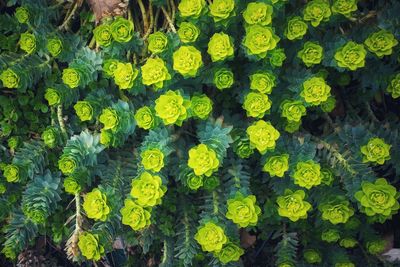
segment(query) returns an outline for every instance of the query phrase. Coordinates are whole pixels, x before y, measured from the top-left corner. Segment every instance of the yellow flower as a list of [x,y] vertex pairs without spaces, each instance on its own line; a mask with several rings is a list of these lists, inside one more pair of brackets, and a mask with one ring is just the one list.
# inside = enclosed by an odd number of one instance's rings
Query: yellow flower
[[113,37],[115,41],[123,43],[128,42],[132,39],[134,30],[134,26],[133,22],[124,18],[120,17],[116,17],[116,19],[114,20],[110,26],[112,37]]
[[27,32],[21,34],[19,42],[20,46],[20,48],[28,54],[30,54],[34,52],[36,48],[36,39],[35,35]]
[[250,143],[253,147],[257,148],[257,149],[262,155],[268,150],[274,149],[276,144],[276,140],[280,137],[280,133],[272,126],[270,122],[266,122],[262,120],[258,120],[260,121],[255,122],[247,128],[247,133],[249,137]]
[[381,30],[372,34],[366,39],[364,43],[368,50],[375,54],[380,58],[387,55],[391,55],[393,52],[393,47],[397,46],[398,42],[395,37],[391,32],[385,30]]
[[243,17],[246,23],[250,25],[257,24],[264,26],[268,25],[271,23],[272,19],[273,10],[272,6],[269,5],[262,2],[252,2],[247,5],[247,6],[243,13]]
[[97,189],[94,189],[90,192],[85,195],[83,204],[83,208],[86,213],[87,217],[96,220],[104,221],[108,218],[107,217],[110,212],[110,208],[107,204],[107,199],[106,195],[96,188]]
[[88,232],[84,232],[79,235],[79,237],[78,246],[83,256],[87,259],[96,261],[100,260],[100,259],[104,253],[105,252],[104,247],[99,244],[99,239],[98,235],[95,235]]
[[354,42],[350,41],[343,46],[338,49],[335,54],[334,57],[339,67],[346,68],[353,71],[359,68],[361,68],[365,66],[365,58],[367,54],[367,52],[362,44],[358,44]]
[[286,37],[290,40],[302,39],[305,34],[306,34],[308,29],[308,25],[303,21],[301,17],[297,16],[288,20],[287,26],[284,33]]
[[233,57],[234,53],[234,46],[232,40],[230,36],[226,34],[221,32],[222,33],[215,33],[210,39],[207,52],[210,55],[213,62],[222,61],[228,58],[229,58]]
[[258,217],[261,213],[261,209],[256,203],[256,198],[254,195],[244,196],[239,192],[237,192],[234,198],[227,200],[227,212],[225,216],[236,224],[237,224],[241,227],[253,226],[257,225]]
[[317,27],[322,21],[328,21],[330,16],[331,16],[331,10],[329,4],[329,2],[324,0],[313,0],[308,2],[303,12],[303,19],[306,21],[310,21],[310,22],[313,27]]
[[151,129],[155,124],[155,120],[153,112],[149,107],[145,106],[143,106],[137,110],[134,116],[135,119],[138,126],[138,127],[142,128],[146,130]]
[[116,68],[114,72],[114,79],[116,86],[117,84],[120,89],[128,89],[132,87],[136,78],[137,78],[139,71],[135,68],[132,67],[134,66],[130,63],[124,63],[118,62],[116,66]]
[[275,82],[276,78],[272,73],[268,72],[258,72],[251,75],[250,76],[250,89],[260,91],[258,92],[263,93],[270,94],[275,86]]
[[220,163],[214,150],[210,148],[203,144],[199,144],[198,146],[194,147],[189,150],[189,155],[188,166],[193,169],[194,173],[198,176],[202,175],[211,176],[213,172],[215,172],[218,168]]
[[302,117],[306,114],[306,109],[302,102],[300,101],[292,100],[294,101],[288,100],[284,100],[281,105],[280,107],[282,111],[282,115],[281,116],[285,118],[289,121],[300,122]]
[[286,188],[284,195],[278,197],[276,201],[278,205],[278,212],[279,216],[286,217],[290,219],[291,221],[295,222],[301,219],[307,219],[307,213],[312,207],[310,203],[304,200],[306,193],[302,190],[298,190],[294,192]]
[[299,51],[297,55],[303,62],[307,67],[310,67],[316,64],[320,64],[323,58],[323,47],[318,44],[319,43],[309,41],[304,44],[303,49]]
[[251,55],[255,55],[261,58],[266,58],[267,52],[274,49],[279,41],[280,40],[278,36],[274,34],[274,33],[270,27],[265,27],[258,25],[252,25],[247,28],[245,37],[243,41],[243,44],[246,49],[247,54]]
[[208,117],[212,110],[212,106],[213,104],[210,98],[209,98],[205,95],[197,95],[192,97],[191,102],[191,108],[193,112],[194,116],[195,116],[201,119],[205,119]]
[[314,186],[321,184],[322,180],[321,169],[320,165],[312,160],[308,160],[304,162],[298,162],[297,164],[293,175],[294,183],[302,187],[309,189]]
[[113,39],[110,26],[105,24],[104,24],[97,26],[93,31],[94,37],[98,45],[106,47],[110,45],[111,44]]
[[132,188],[130,194],[133,198],[135,198],[138,204],[144,207],[152,207],[156,205],[161,204],[161,199],[164,195],[167,189],[162,183],[162,181],[160,177],[156,175],[152,175],[147,172],[143,172],[140,176],[132,181]]
[[114,109],[110,108],[104,108],[99,118],[99,121],[104,125],[103,129],[108,130],[108,129],[115,130],[119,124],[119,117],[117,113]]
[[64,68],[62,75],[62,79],[64,83],[65,84],[71,88],[75,88],[79,86],[81,81],[81,76],[79,71],[73,68],[66,68],[65,70]]
[[235,13],[234,11],[235,7],[235,1],[233,0],[214,0],[209,6],[210,14],[213,18],[215,22],[216,22],[227,19]]
[[158,89],[162,88],[164,85],[164,81],[169,80],[171,79],[171,75],[169,73],[165,63],[162,59],[158,58],[149,58],[146,62],[141,68],[142,72],[142,81],[144,85],[153,85]]
[[151,209],[149,208],[145,208],[130,199],[125,199],[123,208],[119,211],[122,215],[122,222],[124,225],[128,225],[134,230],[140,230],[145,228],[151,224],[150,217],[151,219]]
[[223,229],[219,226],[216,224],[212,222],[207,222],[199,228],[194,238],[200,244],[203,251],[211,252],[215,251],[219,251],[222,249],[223,245],[227,243],[228,239],[225,234]]
[[383,165],[385,161],[390,159],[390,153],[391,145],[386,144],[384,140],[380,138],[375,137],[370,139],[367,144],[361,147],[361,152],[363,155],[363,162],[375,162],[380,165]]
[[244,104],[243,102],[243,107],[246,111],[247,116],[250,117],[260,118],[264,117],[266,111],[267,112],[271,107],[272,103],[269,99],[268,96],[258,92],[249,92],[245,97]]
[[164,155],[162,151],[158,149],[149,149],[144,151],[140,154],[141,158],[141,162],[144,167],[145,170],[150,170],[155,172],[159,172],[164,166]]
[[193,77],[197,76],[198,71],[203,64],[201,52],[192,46],[182,46],[173,53],[173,69],[185,77]]
[[184,43],[191,43],[196,41],[200,33],[200,31],[197,26],[192,23],[188,22],[182,22],[179,26],[179,28],[177,32],[181,42]]
[[169,90],[164,94],[159,97],[155,102],[155,107],[156,115],[162,119],[165,125],[173,124],[182,125],[183,120],[187,118],[187,111],[185,106],[183,97],[176,90],[176,92]]
[[285,173],[289,168],[289,155],[287,154],[281,154],[283,155],[278,155],[270,157],[267,159],[263,167],[263,171],[268,172],[270,176],[272,176],[283,177]]
[[151,53],[156,54],[162,53],[167,47],[168,45],[168,39],[165,33],[159,31],[149,35],[148,40],[148,49]]
[[303,89],[300,95],[305,101],[306,102],[312,105],[318,105],[327,100],[330,95],[331,87],[327,85],[324,79],[320,77],[312,77],[304,82],[303,85]]
[[198,18],[201,14],[204,7],[206,7],[206,3],[205,0],[181,0],[178,6],[178,10],[180,11],[180,15],[183,17],[189,17]]

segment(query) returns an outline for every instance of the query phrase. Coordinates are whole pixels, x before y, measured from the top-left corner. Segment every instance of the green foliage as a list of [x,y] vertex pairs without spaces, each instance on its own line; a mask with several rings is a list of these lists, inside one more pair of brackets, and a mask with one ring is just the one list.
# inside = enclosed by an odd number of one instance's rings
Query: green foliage
[[[382,230],[398,227],[400,158],[399,117],[400,76],[399,72],[400,4],[396,1],[317,0],[303,1],[271,0],[149,0],[127,1],[46,1],[10,0],[0,2],[0,194],[1,252],[12,261],[24,259],[25,251],[35,249],[40,237],[64,249],[69,259],[79,265],[92,266],[96,260],[105,265],[126,266],[260,266],[266,263],[276,266],[392,266],[381,255],[387,245]],[[121,261],[113,259],[117,253],[121,255]]]

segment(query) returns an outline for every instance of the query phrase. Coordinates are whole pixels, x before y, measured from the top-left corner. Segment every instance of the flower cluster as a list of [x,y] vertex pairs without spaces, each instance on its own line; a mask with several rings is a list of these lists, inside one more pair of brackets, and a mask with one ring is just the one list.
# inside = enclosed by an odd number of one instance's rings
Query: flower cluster
[[124,43],[128,42],[132,39],[134,31],[134,26],[133,22],[129,20],[122,17],[116,17],[114,21],[110,24],[102,24],[96,27],[93,32],[95,40],[96,40],[97,44],[104,47],[108,47],[112,44],[113,40],[120,43]]
[[241,227],[253,226],[257,224],[258,218],[261,212],[260,207],[256,203],[256,198],[254,195],[244,196],[239,192],[232,198],[228,199],[227,204],[227,210],[226,217]]

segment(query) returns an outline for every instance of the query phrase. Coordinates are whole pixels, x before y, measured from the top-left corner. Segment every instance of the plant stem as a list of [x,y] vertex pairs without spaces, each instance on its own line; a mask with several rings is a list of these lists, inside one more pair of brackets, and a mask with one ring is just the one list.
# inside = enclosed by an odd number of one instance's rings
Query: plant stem
[[146,33],[149,27],[148,22],[146,11],[143,3],[142,0],[137,0],[138,3],[141,11],[143,21],[143,25],[144,27],[143,32]]
[[161,9],[169,25],[172,32],[176,33],[176,29],[173,23],[173,21],[172,21],[164,7],[161,7]]
[[62,104],[61,104],[57,106],[57,117],[59,125],[65,141],[68,139],[67,131],[66,128],[65,123],[63,117],[63,108]]
[[149,5],[149,13],[150,23],[149,27],[147,31],[143,37],[143,38],[145,41],[153,29],[154,22],[153,9],[151,2],[150,0]]
[[61,25],[57,28],[60,30],[66,27],[69,22],[72,18],[76,11],[78,7],[77,1],[76,0],[73,4],[72,9],[69,13],[66,14],[68,14]]

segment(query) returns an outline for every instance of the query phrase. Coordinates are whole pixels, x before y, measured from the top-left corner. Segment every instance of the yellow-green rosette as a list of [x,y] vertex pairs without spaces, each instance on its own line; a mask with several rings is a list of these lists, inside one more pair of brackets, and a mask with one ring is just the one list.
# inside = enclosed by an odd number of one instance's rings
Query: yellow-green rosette
[[366,39],[364,43],[368,50],[373,53],[380,58],[384,56],[391,55],[393,52],[393,47],[397,46],[398,42],[393,34],[389,31],[384,30],[380,30],[380,31],[373,33]]
[[230,262],[234,262],[239,261],[240,257],[244,254],[244,250],[233,242],[228,242],[228,243],[224,245],[220,251],[215,252],[214,256],[221,262],[224,264],[226,264]]
[[378,239],[370,241],[369,240],[366,244],[366,247],[367,251],[371,254],[376,255],[380,254],[385,251],[387,245],[387,241],[384,239]]
[[212,62],[222,61],[229,58],[232,58],[234,54],[234,45],[231,37],[225,33],[221,32],[222,33],[215,33],[210,39],[207,52],[211,57]]
[[216,252],[221,250],[224,245],[228,242],[228,239],[224,232],[224,229],[222,228],[218,225],[213,222],[207,222],[199,228],[194,238],[200,245],[203,251],[210,252]]
[[56,128],[52,127],[48,127],[47,129],[42,132],[41,137],[41,138],[46,146],[50,148],[54,148],[57,144],[57,133]]
[[21,34],[19,41],[20,48],[28,54],[32,54],[35,51],[36,47],[36,38],[34,34],[27,32]]
[[164,155],[162,151],[156,148],[152,149],[148,149],[144,151],[140,154],[141,158],[141,162],[145,170],[149,171],[158,172],[164,167]]
[[216,22],[222,21],[227,19],[235,14],[235,1],[233,0],[214,0],[209,6],[209,13],[213,18],[215,23]]
[[234,83],[234,75],[232,71],[230,69],[226,68],[218,68],[214,73],[213,82],[217,89],[222,90],[226,89],[231,88]]
[[382,178],[378,178],[374,183],[368,182],[362,182],[360,190],[355,193],[356,200],[360,203],[361,207],[361,211],[367,215],[367,216],[382,215],[386,217],[390,217],[391,215],[396,213],[400,208],[398,200],[399,195],[395,187],[389,184],[386,179]]
[[81,82],[81,77],[80,73],[77,69],[73,68],[66,68],[65,70],[64,68],[62,75],[62,79],[64,84],[71,88],[75,88],[79,86]]
[[143,129],[148,130],[154,127],[155,125],[155,119],[153,111],[147,106],[143,106],[137,110],[134,116],[135,119],[138,127]]
[[302,50],[299,51],[297,55],[303,62],[307,67],[312,67],[313,65],[320,64],[323,58],[323,47],[318,44],[317,42],[313,42],[307,41],[304,45]]
[[54,38],[49,38],[47,41],[46,47],[50,54],[54,57],[56,57],[62,52],[63,48],[63,44],[61,39],[57,37],[52,37]]
[[287,154],[280,154],[282,155],[278,155],[272,156],[267,158],[263,167],[263,171],[268,173],[272,177],[276,176],[282,178],[284,175],[289,169],[289,155]]
[[110,145],[113,139],[113,135],[111,131],[109,130],[102,129],[100,133],[100,140],[99,140],[102,145],[106,146],[106,147]]
[[117,69],[117,64],[118,66],[119,61],[115,59],[108,59],[103,61],[102,69],[107,77],[113,77],[114,75],[115,70]]
[[164,52],[168,45],[168,39],[166,34],[162,32],[158,31],[149,35],[148,40],[148,49],[151,53],[156,54],[158,54]]
[[300,122],[302,117],[302,116],[306,115],[306,108],[303,104],[302,101],[294,100],[284,100],[281,104],[280,108],[282,112],[281,116],[285,118],[289,121]]
[[111,108],[104,108],[99,118],[99,121],[104,125],[103,128],[103,129],[108,130],[114,130],[118,127],[119,123],[119,116],[115,110]]
[[329,221],[330,223],[335,224],[346,223],[350,217],[354,215],[354,209],[351,207],[350,202],[342,197],[336,197],[335,199],[325,202],[324,202],[318,206],[318,208],[322,214],[322,219],[325,220]]
[[244,196],[239,192],[234,196],[236,197],[227,200],[227,212],[225,216],[241,227],[254,226],[257,224],[258,218],[261,213],[261,209],[256,203],[256,198],[254,195]]
[[130,199],[125,199],[123,208],[120,211],[120,212],[122,216],[122,223],[129,226],[134,230],[136,231],[141,230],[147,227],[151,224],[151,209],[149,208],[145,208]]
[[244,100],[243,107],[246,111],[247,116],[250,117],[260,118],[264,117],[265,113],[270,110],[272,103],[269,99],[267,95],[257,92],[250,92],[245,96]]
[[330,169],[326,168],[321,168],[321,172],[322,180],[321,182],[326,185],[330,186],[333,183],[334,179],[334,175],[332,171]]
[[50,106],[54,106],[60,104],[61,102],[61,97],[59,91],[53,88],[47,88],[45,92],[44,98],[48,101],[48,105]]
[[111,28],[109,25],[105,24],[102,24],[98,26],[93,30],[94,37],[96,41],[97,44],[104,47],[108,47],[112,43],[113,39],[113,36],[111,32]]
[[395,99],[400,97],[400,73],[397,73],[391,80],[386,90],[386,91],[390,93],[392,97],[393,98]]
[[320,253],[316,250],[312,249],[308,249],[303,252],[303,256],[306,262],[310,264],[314,264],[321,263],[322,259]]
[[333,243],[338,241],[340,238],[340,232],[337,230],[333,229],[329,229],[323,232],[322,232],[321,236],[321,240],[325,241],[329,243]]
[[277,45],[280,39],[273,31],[271,27],[265,27],[258,25],[252,25],[247,28],[245,37],[243,41],[243,46],[245,47],[247,55],[254,55],[260,58],[265,58],[268,51],[273,50]]
[[110,27],[112,36],[114,40],[121,43],[125,43],[130,41],[132,39],[134,31],[134,25],[132,21],[126,19],[121,17],[117,17],[111,24]]
[[336,105],[336,100],[333,96],[329,96],[328,99],[320,104],[320,107],[323,112],[327,112],[327,113],[331,112],[335,109]]
[[334,57],[338,66],[344,68],[346,68],[353,71],[359,68],[361,68],[365,66],[365,58],[367,54],[366,50],[362,44],[358,44],[354,42],[350,41],[343,46],[338,49],[335,54]]
[[74,105],[74,109],[77,115],[81,121],[89,121],[92,119],[93,115],[93,108],[89,101],[79,101]]
[[311,105],[318,105],[327,100],[330,95],[331,87],[327,84],[323,78],[319,77],[313,77],[303,82],[303,89],[300,94],[300,95],[304,100],[307,103]]
[[345,248],[351,248],[355,247],[358,243],[354,238],[342,238],[344,239],[340,240],[339,245]]
[[362,146],[360,150],[363,156],[363,162],[372,162],[377,164],[382,165],[386,162],[385,161],[390,159],[390,153],[391,145],[385,143],[383,139],[375,137],[376,138],[371,138],[366,145]]
[[0,182],[0,195],[4,194],[7,190],[7,188],[5,184]]
[[202,57],[200,51],[193,46],[182,46],[173,53],[173,69],[185,77],[193,77],[197,76],[199,70],[203,65]]
[[286,189],[283,196],[278,196],[276,201],[278,205],[278,212],[279,216],[283,217],[287,217],[289,219],[294,222],[298,221],[300,219],[307,219],[307,213],[312,207],[310,203],[304,200],[306,193],[302,190],[298,190],[294,192],[288,189]]
[[312,160],[308,160],[306,161],[297,163],[296,166],[295,170],[292,176],[294,180],[294,183],[298,185],[307,189],[309,189],[313,187],[321,184],[322,176],[320,171],[321,169],[320,164],[317,163]]
[[288,40],[293,40],[302,39],[305,34],[307,33],[308,27],[308,26],[299,15],[288,20],[286,29],[285,30],[284,34]]
[[276,144],[276,140],[280,137],[280,133],[274,128],[270,122],[266,122],[263,120],[258,120],[248,127],[246,131],[250,141],[251,146],[256,148],[262,155],[268,150],[273,150]]
[[6,179],[7,182],[12,183],[18,182],[20,179],[20,169],[17,165],[13,164],[7,164],[3,170],[3,175]]
[[331,8],[333,13],[336,13],[341,14],[347,17],[350,17],[353,12],[357,10],[357,4],[358,0],[333,0],[333,3]]
[[62,155],[59,161],[58,162],[58,166],[62,173],[67,175],[73,173],[77,167],[78,163],[74,158],[68,155]]
[[335,263],[334,267],[356,267],[354,266],[356,265],[351,262],[341,262],[339,263]]
[[179,26],[177,33],[181,42],[184,43],[192,43],[196,41],[198,39],[200,32],[199,28],[197,26],[190,22],[182,22]]
[[132,88],[133,84],[139,73],[139,72],[136,68],[135,69],[131,63],[126,63],[118,62],[114,71],[114,81],[117,86],[121,89],[128,89]]
[[262,2],[252,2],[247,5],[247,6],[243,13],[243,17],[246,23],[250,25],[258,24],[259,25],[264,26],[269,25],[272,21],[273,8],[272,6]]
[[204,144],[200,144],[194,147],[189,150],[188,166],[193,169],[195,175],[199,176],[203,175],[210,176],[217,170],[220,164],[215,151]]
[[250,76],[250,89],[259,91],[261,93],[270,94],[275,86],[276,84],[276,79],[275,75],[269,72],[258,72],[251,75]]
[[317,27],[322,21],[328,21],[332,13],[330,7],[329,2],[325,0],[313,0],[308,2],[304,10],[303,11],[303,18],[305,21],[309,21],[313,27]]
[[80,192],[82,188],[81,187],[77,180],[77,179],[73,178],[75,177],[70,176],[66,178],[65,179],[63,183],[64,189],[66,193],[70,193],[68,194],[74,195]]
[[105,251],[103,246],[99,244],[99,236],[96,234],[92,234],[88,232],[82,232],[79,236],[78,241],[78,245],[79,249],[84,257],[89,260],[91,260],[98,261],[103,255]]
[[110,212],[110,208],[107,204],[107,196],[98,189],[96,188],[84,196],[83,208],[88,218],[94,219],[95,220],[106,221],[107,217]]
[[192,97],[191,100],[191,109],[192,111],[194,116],[202,120],[207,119],[212,110],[213,106],[213,104],[210,98],[203,94],[204,95],[197,95]]
[[269,52],[269,61],[272,67],[282,67],[283,63],[286,59],[286,55],[284,49],[280,48],[276,48]]
[[4,87],[9,88],[18,88],[20,80],[20,78],[18,74],[11,69],[9,68],[5,70],[0,74],[0,80],[1,80]]
[[203,176],[198,176],[193,173],[190,173],[186,178],[186,183],[188,187],[192,190],[197,190],[201,187],[202,187],[204,183],[204,179]]
[[159,89],[163,87],[164,85],[164,81],[170,80],[171,79],[171,75],[169,73],[165,63],[162,59],[158,58],[149,58],[146,62],[141,68],[142,72],[142,81],[144,85],[154,85],[155,88]]
[[162,183],[162,181],[160,177],[156,175],[153,175],[148,172],[143,172],[140,176],[132,181],[132,188],[130,194],[133,198],[135,198],[138,204],[144,207],[152,207],[156,205],[161,204],[161,199],[164,195],[167,189]]
[[181,0],[178,6],[178,10],[179,10],[181,16],[185,18],[186,17],[197,18],[201,15],[203,10],[206,6],[206,1],[204,0]]
[[187,119],[187,113],[186,104],[183,98],[178,91],[174,91],[168,90],[165,94],[161,95],[158,99],[155,100],[155,107],[156,115],[162,119],[165,125],[175,124],[182,125],[183,120]]
[[17,19],[19,23],[24,24],[28,22],[29,22],[29,16],[30,18],[29,10],[25,7],[21,6],[21,7],[16,8],[14,15],[16,19]]

